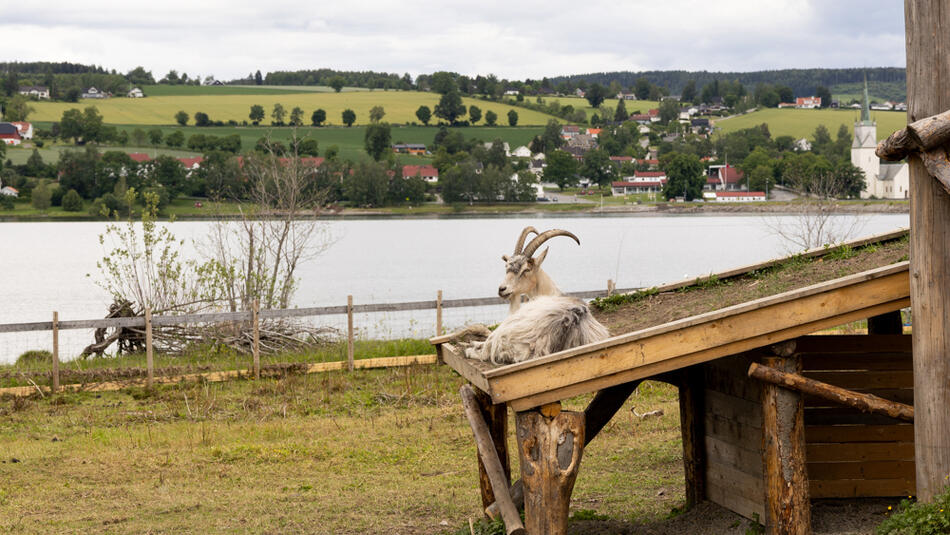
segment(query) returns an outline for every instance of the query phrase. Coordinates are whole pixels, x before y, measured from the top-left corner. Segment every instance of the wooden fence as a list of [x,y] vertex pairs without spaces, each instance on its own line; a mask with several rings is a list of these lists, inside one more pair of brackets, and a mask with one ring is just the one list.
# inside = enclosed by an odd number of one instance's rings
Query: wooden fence
[[[357,365],[355,358],[355,341],[354,314],[366,313],[435,310],[435,323],[434,336],[443,334],[442,309],[504,305],[508,302],[498,297],[454,299],[443,299],[443,292],[439,290],[434,300],[393,303],[354,304],[352,295],[348,296],[346,305],[287,309],[259,309],[259,302],[254,302],[250,310],[243,311],[155,316],[146,308],[144,316],[60,321],[57,311],[52,313],[52,321],[0,324],[0,333],[51,331],[52,342],[51,388],[54,392],[60,389],[60,377],[59,332],[63,330],[113,328],[144,328],[145,338],[147,377],[145,383],[149,387],[155,384],[152,333],[153,327],[200,323],[249,322],[253,329],[252,356],[252,369],[217,373],[211,379],[222,380],[248,373],[259,379],[261,370],[260,359],[259,334],[260,321],[269,319],[339,315],[347,315],[347,360],[311,366],[308,371],[324,371],[345,368],[352,371],[356,368],[396,366],[433,361],[434,359],[421,359],[417,356],[396,357],[389,359],[373,359],[373,366]],[[608,280],[606,290],[597,290],[567,293],[584,300],[616,293],[630,293],[639,288],[616,289],[613,281]],[[35,391],[37,387],[14,387],[0,389],[0,393],[21,394]]]

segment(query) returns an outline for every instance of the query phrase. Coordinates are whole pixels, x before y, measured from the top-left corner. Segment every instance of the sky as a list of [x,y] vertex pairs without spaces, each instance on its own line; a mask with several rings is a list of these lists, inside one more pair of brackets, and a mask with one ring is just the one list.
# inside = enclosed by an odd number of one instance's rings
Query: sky
[[611,0],[562,1],[510,0],[392,2],[388,0],[265,0],[164,0],[160,2],[50,1],[5,1],[0,4],[0,35],[11,36],[0,50],[0,61],[65,61],[98,65],[124,73],[141,64],[158,79],[170,70],[228,81],[252,72],[324,68],[418,74],[447,70],[469,75],[493,73],[502,78],[517,79],[611,71],[673,70],[746,71],[787,68],[905,66],[903,4],[900,0]]

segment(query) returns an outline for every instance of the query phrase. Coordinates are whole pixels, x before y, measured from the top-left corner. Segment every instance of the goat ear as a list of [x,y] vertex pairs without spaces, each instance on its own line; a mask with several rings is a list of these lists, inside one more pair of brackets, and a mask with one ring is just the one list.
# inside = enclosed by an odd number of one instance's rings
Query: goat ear
[[541,254],[536,257],[532,258],[533,264],[534,262],[535,267],[540,267],[544,260],[548,252],[549,248],[545,248],[542,252]]
[[501,257],[503,261],[507,263],[509,259],[510,258],[506,255],[502,255]]

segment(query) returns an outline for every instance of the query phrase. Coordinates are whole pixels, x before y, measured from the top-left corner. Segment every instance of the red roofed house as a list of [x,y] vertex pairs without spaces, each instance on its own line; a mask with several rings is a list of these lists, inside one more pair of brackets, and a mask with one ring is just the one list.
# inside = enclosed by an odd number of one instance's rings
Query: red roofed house
[[659,159],[637,159],[637,165],[647,165],[652,170],[658,169],[659,163]]
[[800,97],[796,98],[795,107],[801,109],[813,109],[821,107],[821,97]]
[[648,114],[633,114],[630,116],[630,120],[631,120],[643,125],[647,124],[651,122],[651,116]]
[[32,139],[34,131],[32,124],[28,122],[11,122],[17,129],[22,139]]
[[613,195],[621,195],[643,193],[655,193],[660,191],[667,180],[665,172],[659,171],[636,171],[632,177],[625,177],[624,181],[611,182]]
[[715,165],[709,167],[707,182],[704,189],[711,191],[739,191],[745,189],[744,174],[740,170],[728,165]]
[[437,182],[439,177],[438,169],[430,165],[403,165],[402,175],[404,179],[418,175],[426,182]]
[[134,161],[140,163],[146,162],[151,160],[150,156],[145,153],[128,153],[129,157]]
[[203,163],[204,158],[200,156],[195,157],[179,158],[176,159],[181,162],[188,176],[195,170],[199,169],[201,163]]
[[618,166],[623,164],[632,162],[633,158],[630,156],[610,156],[609,158],[611,162]]
[[573,125],[564,125],[561,131],[561,135],[563,139],[570,139],[580,134],[580,127]]
[[10,123],[0,123],[0,140],[7,145],[18,145],[22,142],[22,137],[19,132],[19,129],[14,125]]

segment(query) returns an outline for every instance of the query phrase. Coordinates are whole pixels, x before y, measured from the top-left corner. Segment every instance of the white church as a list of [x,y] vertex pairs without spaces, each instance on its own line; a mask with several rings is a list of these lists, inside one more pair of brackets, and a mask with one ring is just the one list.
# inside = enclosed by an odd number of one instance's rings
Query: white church
[[861,169],[865,175],[865,188],[861,193],[861,198],[898,199],[909,199],[909,171],[907,163],[882,163],[875,153],[877,144],[876,123],[870,119],[868,89],[865,81],[864,103],[862,109],[861,120],[854,125],[854,139],[851,152],[851,158],[852,164]]

